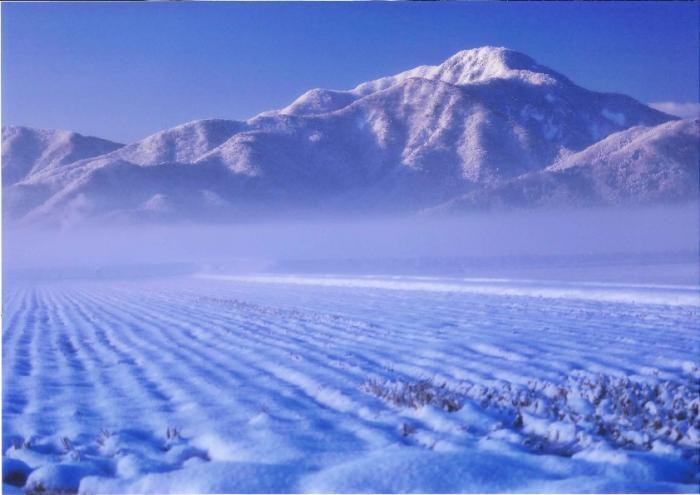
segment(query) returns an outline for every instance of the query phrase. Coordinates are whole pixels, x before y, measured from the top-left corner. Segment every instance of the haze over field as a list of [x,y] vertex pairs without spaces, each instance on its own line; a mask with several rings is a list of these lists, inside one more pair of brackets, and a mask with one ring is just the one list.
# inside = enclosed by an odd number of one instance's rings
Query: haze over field
[[[47,231],[31,228],[6,230],[3,243],[6,276],[28,271],[69,275],[74,268],[84,275],[94,276],[97,270],[138,265],[179,265],[176,272],[199,270],[212,266],[235,272],[249,273],[262,270],[303,271],[335,273],[349,270],[353,272],[440,275],[512,276],[522,270],[521,277],[612,280],[621,275],[613,271],[607,275],[604,268],[614,259],[617,264],[631,263],[635,268],[626,271],[626,277],[636,281],[697,284],[697,262],[698,230],[689,227],[699,222],[697,203],[685,206],[614,209],[604,208],[555,212],[539,211],[519,211],[495,213],[477,213],[447,218],[402,218],[348,221],[282,221],[220,226],[179,225],[88,228]],[[669,262],[664,271],[644,269],[644,261]],[[599,266],[594,277],[579,266],[586,259]],[[548,270],[535,269],[544,263]]]

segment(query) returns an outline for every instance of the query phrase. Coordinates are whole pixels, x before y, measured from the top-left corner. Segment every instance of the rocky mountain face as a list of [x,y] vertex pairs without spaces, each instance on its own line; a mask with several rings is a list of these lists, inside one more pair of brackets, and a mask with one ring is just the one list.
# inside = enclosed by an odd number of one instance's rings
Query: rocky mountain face
[[65,223],[111,219],[158,221],[223,221],[287,215],[406,213],[459,210],[499,205],[536,206],[553,204],[642,203],[697,198],[698,125],[693,121],[681,121],[623,95],[595,93],[578,86],[559,73],[540,65],[526,55],[503,48],[485,47],[459,52],[438,66],[424,66],[360,85],[348,91],[317,89],[307,92],[284,109],[264,113],[245,121],[207,120],[188,123],[125,146],[95,138],[49,139],[53,132],[19,128],[3,129],[3,159],[4,215],[8,221]]

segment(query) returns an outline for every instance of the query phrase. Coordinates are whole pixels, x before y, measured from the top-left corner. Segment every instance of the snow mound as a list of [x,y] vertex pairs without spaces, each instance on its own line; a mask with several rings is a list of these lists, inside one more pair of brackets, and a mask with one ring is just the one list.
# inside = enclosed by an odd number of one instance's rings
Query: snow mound
[[612,445],[623,449],[644,450],[663,450],[664,445],[669,450],[678,452],[693,463],[700,465],[700,395],[697,388],[700,381],[700,373],[696,368],[694,377],[686,384],[664,381],[637,381],[624,376],[618,377],[579,371],[570,375],[563,386],[544,381],[531,380],[525,387],[508,382],[499,386],[488,386],[462,381],[456,386],[438,385],[429,380],[422,380],[416,383],[369,380],[362,386],[362,390],[399,407],[421,408],[427,405],[434,405],[449,413],[459,411],[468,400],[482,408],[495,411],[500,418],[521,434],[510,436],[529,448],[537,451],[569,456],[585,451],[593,445]]

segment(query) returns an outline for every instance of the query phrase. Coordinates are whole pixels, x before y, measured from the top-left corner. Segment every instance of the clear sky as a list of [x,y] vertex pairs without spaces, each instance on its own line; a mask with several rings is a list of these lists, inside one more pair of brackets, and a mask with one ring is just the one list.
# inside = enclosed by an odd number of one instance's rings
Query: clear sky
[[625,93],[645,102],[698,102],[699,2],[642,3],[400,3],[139,3],[2,3],[2,124],[67,129],[124,142],[136,140],[158,130],[201,118],[245,119],[266,110],[284,107],[304,91],[316,87],[350,89],[358,83],[424,64],[437,64],[458,50],[485,45],[506,46],[523,52],[590,89]]

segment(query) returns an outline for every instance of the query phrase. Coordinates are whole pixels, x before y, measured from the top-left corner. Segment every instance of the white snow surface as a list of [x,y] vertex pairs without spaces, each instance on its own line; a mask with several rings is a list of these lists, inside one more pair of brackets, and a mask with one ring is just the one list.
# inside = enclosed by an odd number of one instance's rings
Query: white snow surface
[[25,489],[88,493],[331,492],[697,492],[700,437],[698,386],[700,382],[699,287],[682,285],[589,283],[390,276],[233,275],[205,272],[196,277],[141,280],[14,282],[3,291],[3,482],[8,493]]

